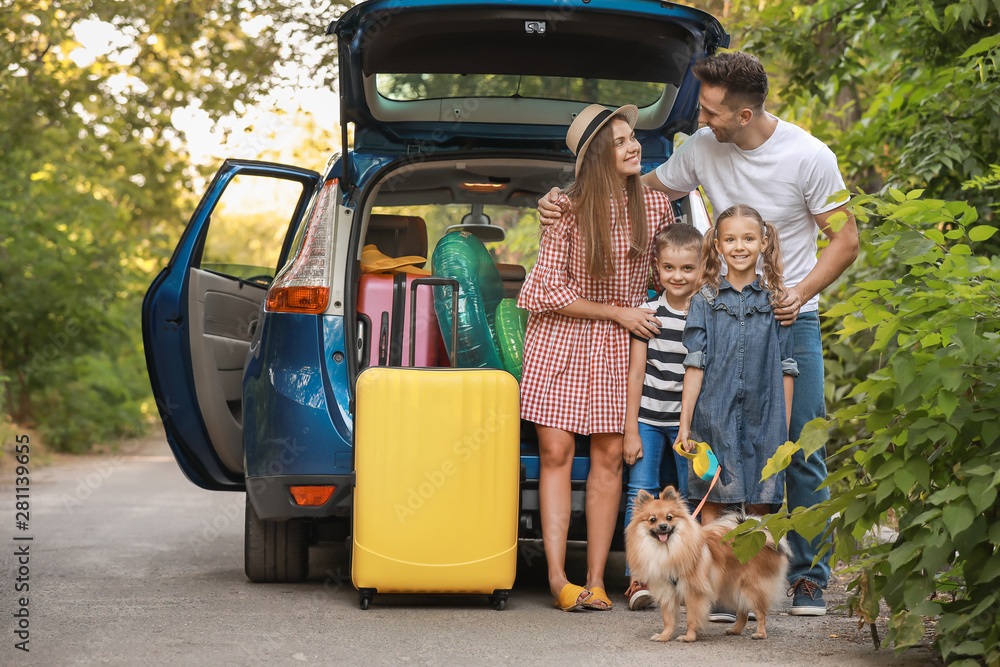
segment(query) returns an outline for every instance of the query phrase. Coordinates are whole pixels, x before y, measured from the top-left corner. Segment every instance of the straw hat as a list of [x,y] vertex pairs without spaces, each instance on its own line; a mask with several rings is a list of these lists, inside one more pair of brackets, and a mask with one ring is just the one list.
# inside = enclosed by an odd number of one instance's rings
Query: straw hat
[[570,126],[566,136],[566,142],[571,151],[576,155],[576,164],[575,173],[578,177],[581,163],[585,153],[592,139],[599,129],[605,125],[608,121],[617,115],[623,115],[627,120],[630,128],[634,128],[638,117],[638,108],[634,105],[626,105],[612,111],[599,104],[591,104],[578,114]]

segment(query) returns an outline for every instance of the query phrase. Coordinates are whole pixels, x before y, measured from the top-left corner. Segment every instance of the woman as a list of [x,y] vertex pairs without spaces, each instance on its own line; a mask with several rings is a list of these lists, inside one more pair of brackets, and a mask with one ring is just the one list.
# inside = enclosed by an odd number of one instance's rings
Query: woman
[[[526,329],[521,411],[522,417],[537,424],[541,465],[539,487],[542,530],[550,586],[556,606],[566,611],[580,608],[611,610],[602,579],[617,518],[621,494],[622,452],[629,333],[648,338],[658,331],[653,311],[637,308],[646,295],[650,268],[650,241],[660,228],[675,221],[667,196],[643,187],[639,181],[641,150],[633,130],[639,112],[630,104],[612,112],[600,105],[591,105],[578,115],[567,132],[567,144],[576,157],[576,180],[564,191],[570,208],[559,221],[544,230],[537,262],[522,287],[518,305],[531,312]],[[571,505],[571,472],[576,434],[591,435],[590,464],[586,495],[587,547],[587,586],[571,585],[564,570]]]

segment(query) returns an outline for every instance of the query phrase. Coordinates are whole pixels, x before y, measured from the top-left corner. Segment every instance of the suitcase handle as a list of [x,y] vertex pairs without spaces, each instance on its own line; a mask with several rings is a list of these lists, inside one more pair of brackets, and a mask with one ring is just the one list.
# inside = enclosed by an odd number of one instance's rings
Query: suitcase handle
[[357,317],[358,333],[358,338],[356,342],[359,366],[359,370],[369,367],[371,338],[372,334],[372,323],[370,318],[367,314],[359,312]]
[[415,333],[417,288],[422,285],[434,285],[446,287],[450,287],[452,292],[452,318],[450,356],[451,368],[457,367],[457,352],[456,348],[458,319],[457,314],[458,308],[459,284],[457,280],[451,278],[431,277],[422,277],[411,280],[410,285],[411,299],[409,334],[409,352],[410,364],[413,365],[415,360]]

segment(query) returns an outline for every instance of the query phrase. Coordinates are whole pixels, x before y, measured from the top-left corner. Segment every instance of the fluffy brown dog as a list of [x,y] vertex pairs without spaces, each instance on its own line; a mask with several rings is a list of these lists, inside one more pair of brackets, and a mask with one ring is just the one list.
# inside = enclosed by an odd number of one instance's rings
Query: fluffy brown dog
[[681,601],[686,605],[687,631],[678,641],[695,642],[699,628],[706,622],[712,604],[717,601],[737,611],[737,623],[726,633],[737,635],[742,634],[751,611],[756,615],[758,626],[752,637],[757,640],[766,638],[766,614],[785,589],[789,550],[783,539],[777,546],[766,531],[766,546],[746,564],[741,564],[722,537],[735,528],[745,518],[728,513],[704,528],[692,518],[686,504],[672,486],[667,486],[657,499],[645,491],[639,491],[626,534],[626,552],[630,571],[636,579],[644,582],[661,607],[664,627],[662,632],[651,637],[655,641],[669,641],[677,626]]

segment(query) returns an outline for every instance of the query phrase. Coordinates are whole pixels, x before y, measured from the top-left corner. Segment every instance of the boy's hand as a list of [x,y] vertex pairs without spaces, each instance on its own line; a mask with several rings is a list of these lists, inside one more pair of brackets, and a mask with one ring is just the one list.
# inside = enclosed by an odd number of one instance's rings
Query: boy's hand
[[641,439],[637,432],[627,433],[624,434],[623,453],[623,458],[625,463],[630,466],[635,464],[637,460],[643,457],[643,451]]
[[544,227],[554,224],[561,218],[564,207],[569,204],[565,196],[561,195],[559,188],[553,187],[549,192],[538,201],[538,208],[540,224]]

